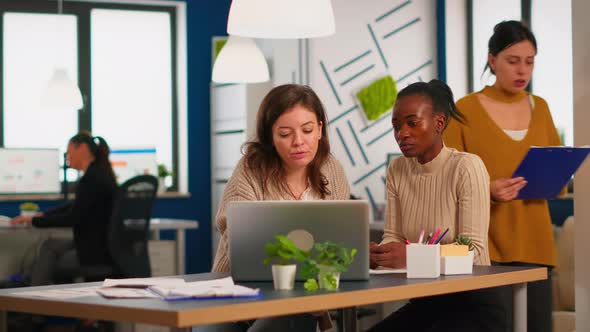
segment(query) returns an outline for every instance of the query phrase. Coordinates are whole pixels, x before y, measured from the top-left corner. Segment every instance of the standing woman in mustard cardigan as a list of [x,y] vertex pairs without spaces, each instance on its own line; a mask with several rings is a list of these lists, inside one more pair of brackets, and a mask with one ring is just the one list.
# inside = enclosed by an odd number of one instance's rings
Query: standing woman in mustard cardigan
[[[536,40],[532,32],[519,21],[505,21],[496,25],[490,41],[487,67],[496,77],[496,83],[459,100],[457,106],[466,118],[465,124],[451,122],[444,135],[444,141],[447,146],[478,155],[483,161],[490,175],[491,211],[489,237],[489,249],[492,262],[504,265],[540,266],[550,268],[556,265],[556,258],[552,228],[547,202],[543,199],[516,200],[518,193],[527,183],[525,178],[511,176],[531,146],[555,146],[561,143],[546,102],[542,98],[529,94],[525,89],[530,82],[537,50]],[[538,332],[551,331],[551,284],[549,280],[529,283],[528,292],[528,330]]]

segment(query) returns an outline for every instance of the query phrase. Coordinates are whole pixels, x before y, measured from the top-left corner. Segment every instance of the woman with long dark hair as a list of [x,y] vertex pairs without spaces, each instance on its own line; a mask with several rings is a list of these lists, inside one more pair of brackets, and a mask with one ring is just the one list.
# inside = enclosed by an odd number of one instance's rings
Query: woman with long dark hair
[[67,161],[70,167],[82,171],[83,175],[78,182],[74,200],[58,207],[38,214],[34,217],[26,216],[20,216],[13,219],[11,223],[16,224],[27,223],[39,228],[54,227],[73,227],[73,240],[69,239],[50,238],[43,243],[33,267],[31,281],[31,285],[41,285],[53,283],[59,279],[68,277],[67,272],[75,270],[77,266],[110,264],[112,260],[107,248],[107,229],[112,210],[112,203],[117,186],[115,176],[109,160],[110,149],[103,137],[93,136],[88,131],[83,131],[72,137],[69,141],[67,152]]

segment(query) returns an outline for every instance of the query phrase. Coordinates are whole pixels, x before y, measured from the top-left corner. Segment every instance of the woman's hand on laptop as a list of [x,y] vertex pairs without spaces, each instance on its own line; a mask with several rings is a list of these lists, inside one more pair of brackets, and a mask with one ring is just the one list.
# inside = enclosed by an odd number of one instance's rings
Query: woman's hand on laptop
[[373,268],[374,265],[379,266],[391,268],[406,268],[406,245],[403,243],[391,242],[386,244],[377,245],[373,243],[370,244],[370,257],[371,265]]

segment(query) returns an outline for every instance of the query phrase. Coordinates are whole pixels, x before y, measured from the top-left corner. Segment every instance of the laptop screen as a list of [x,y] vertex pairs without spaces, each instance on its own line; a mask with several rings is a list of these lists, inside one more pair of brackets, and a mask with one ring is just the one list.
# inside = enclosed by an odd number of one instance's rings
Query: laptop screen
[[354,248],[358,251],[352,264],[346,272],[341,275],[341,280],[367,280],[369,276],[369,205],[367,201],[322,201],[269,201],[233,202],[228,205],[227,213],[230,265],[232,277],[239,281],[272,281],[271,265],[262,264],[266,255],[265,244],[273,241],[276,235],[284,235],[289,237],[297,244],[308,248],[315,243],[331,241],[350,249]]

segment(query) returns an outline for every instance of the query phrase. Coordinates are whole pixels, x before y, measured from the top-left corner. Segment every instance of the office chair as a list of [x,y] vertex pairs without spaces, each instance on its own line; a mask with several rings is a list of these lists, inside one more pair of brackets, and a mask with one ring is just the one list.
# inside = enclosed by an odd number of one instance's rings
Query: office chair
[[113,209],[108,229],[107,244],[114,265],[82,266],[76,275],[87,281],[101,281],[107,278],[118,278],[147,277],[151,276],[151,268],[148,253],[149,225],[158,187],[158,181],[156,177],[149,175],[141,175],[128,180],[119,187],[113,202]]

